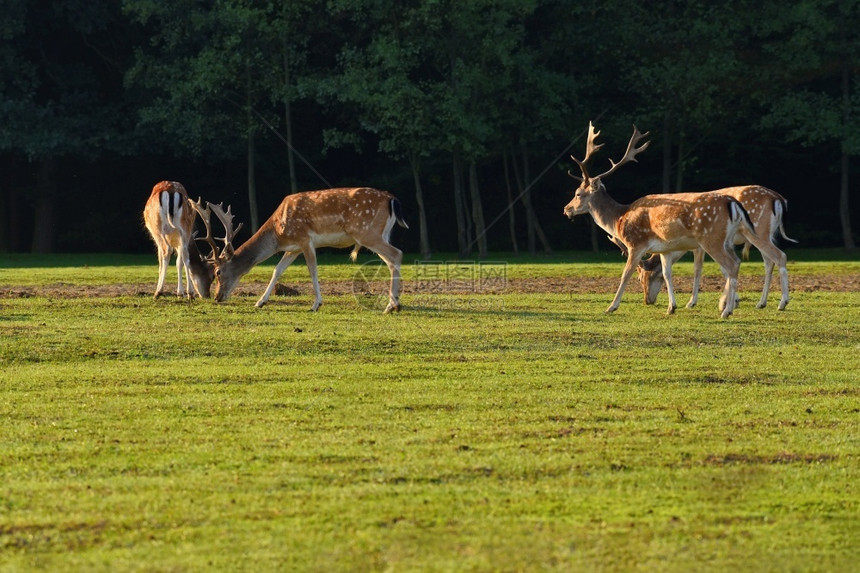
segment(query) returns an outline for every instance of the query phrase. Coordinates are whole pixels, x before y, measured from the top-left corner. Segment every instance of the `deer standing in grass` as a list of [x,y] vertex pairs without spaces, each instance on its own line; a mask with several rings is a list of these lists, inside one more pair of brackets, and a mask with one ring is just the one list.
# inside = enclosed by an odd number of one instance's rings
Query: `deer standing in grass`
[[212,266],[203,260],[193,238],[194,219],[196,215],[184,187],[181,183],[170,181],[161,181],[154,186],[144,209],[144,223],[157,247],[159,262],[159,276],[155,293],[155,299],[162,295],[167,270],[172,253],[176,250],[176,264],[178,276],[176,295],[183,297],[186,293],[182,279],[184,272],[188,290],[187,295],[192,298],[194,291],[201,297],[208,298],[214,275]]
[[[271,216],[250,239],[234,250],[232,240],[238,230],[234,231],[230,208],[225,212],[222,206],[209,204],[199,211],[207,230],[207,240],[212,247],[217,283],[214,300],[221,302],[227,299],[242,277],[258,264],[278,252],[284,252],[283,257],[276,266],[266,290],[254,306],[260,308],[267,302],[281,275],[299,254],[303,254],[310,274],[316,299],[311,310],[316,311],[322,303],[317,273],[316,247],[354,247],[351,257],[354,261],[361,247],[365,247],[377,254],[387,265],[391,274],[388,303],[384,313],[400,310],[399,289],[402,252],[390,244],[390,234],[395,223],[404,228],[409,228],[401,216],[399,200],[389,193],[371,188],[337,188],[287,195]],[[210,213],[214,212],[226,230],[223,249],[219,253],[212,235]]]
[[605,312],[614,312],[619,306],[624,290],[638,263],[646,253],[660,253],[670,299],[668,314],[673,313],[676,307],[671,282],[671,265],[663,254],[681,250],[692,250],[700,247],[719,264],[727,279],[719,305],[722,319],[732,315],[736,302],[737,279],[740,261],[733,249],[735,236],[739,228],[753,229],[749,216],[738,201],[728,196],[691,193],[647,195],[628,205],[618,203],[607,194],[603,180],[628,162],[635,161],[636,155],[648,148],[649,142],[636,147],[647,134],[642,134],[635,127],[624,156],[616,163],[610,159],[611,169],[601,174],[591,177],[586,166],[593,153],[603,145],[594,143],[599,134],[590,122],[585,156],[581,161],[571,156],[581,170],[581,177],[568,173],[581,182],[573,198],[564,208],[565,215],[572,219],[576,215],[590,213],[598,226],[611,235],[627,254],[627,260],[615,297]]
[[[774,240],[777,232],[787,241],[798,242],[786,236],[783,225],[783,217],[787,209],[787,201],[778,193],[761,186],[753,185],[727,188],[711,192],[730,196],[738,200],[749,213],[756,232],[751,237],[746,229],[740,229],[735,240],[736,245],[743,245],[743,258],[748,259],[750,244],[754,245],[761,251],[765,266],[764,286],[757,308],[764,308],[767,302],[774,266],[779,268],[781,291],[781,297],[778,309],[784,310],[789,301],[787,263],[786,254],[775,245]],[[648,259],[640,262],[638,266],[638,277],[644,292],[645,304],[651,304],[655,302],[663,281],[662,267],[659,256],[653,255]],[[686,306],[690,309],[697,304],[704,254],[701,249],[695,249],[694,254],[694,269],[692,295]],[[686,251],[666,254],[670,265],[682,257]]]

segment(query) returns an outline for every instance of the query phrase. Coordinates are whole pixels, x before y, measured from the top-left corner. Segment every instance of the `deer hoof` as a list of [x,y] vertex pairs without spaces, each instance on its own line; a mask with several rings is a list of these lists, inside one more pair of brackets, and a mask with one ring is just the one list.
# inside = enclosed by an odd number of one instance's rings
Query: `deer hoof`
[[384,309],[383,314],[389,314],[393,312],[400,312],[401,308],[400,304],[395,304],[389,303],[385,310]]
[[675,313],[676,307],[674,306],[669,306],[667,310],[667,315],[671,315]]

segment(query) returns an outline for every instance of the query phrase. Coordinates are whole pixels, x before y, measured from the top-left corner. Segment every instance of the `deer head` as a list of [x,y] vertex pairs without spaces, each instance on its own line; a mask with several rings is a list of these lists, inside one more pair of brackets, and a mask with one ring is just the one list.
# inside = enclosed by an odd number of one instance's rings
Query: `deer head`
[[650,257],[639,262],[637,266],[638,279],[643,288],[644,296],[644,301],[646,305],[654,304],[661,289],[663,281],[662,266],[661,260],[659,255],[655,254]]
[[[224,299],[219,295],[222,291],[231,292],[241,277],[235,276],[232,284],[224,285],[225,279],[220,268],[233,258],[235,251],[233,244],[233,239],[242,227],[244,223],[240,223],[234,230],[233,225],[233,216],[230,205],[225,212],[223,203],[215,205],[207,202],[205,208],[202,207],[202,198],[196,202],[191,201],[191,205],[200,216],[206,229],[207,235],[199,240],[204,240],[208,243],[212,250],[207,260],[214,266],[217,283],[215,297],[216,301]],[[213,212],[225,228],[225,236],[217,239],[224,242],[224,247],[219,250],[212,232],[211,221],[211,216]]]
[[637,148],[638,143],[650,133],[641,134],[634,124],[634,132],[628,144],[625,154],[617,163],[610,159],[610,169],[598,175],[592,176],[588,173],[587,164],[594,152],[601,148],[604,144],[596,144],[595,140],[600,133],[590,121],[585,155],[582,161],[571,155],[571,159],[578,165],[581,171],[581,178],[568,170],[568,175],[581,182],[575,193],[574,198],[564,209],[565,214],[571,219],[576,215],[584,214],[590,211],[590,204],[595,193],[605,189],[602,181],[626,163],[631,162],[636,162],[636,155],[646,149],[650,143],[649,140]]

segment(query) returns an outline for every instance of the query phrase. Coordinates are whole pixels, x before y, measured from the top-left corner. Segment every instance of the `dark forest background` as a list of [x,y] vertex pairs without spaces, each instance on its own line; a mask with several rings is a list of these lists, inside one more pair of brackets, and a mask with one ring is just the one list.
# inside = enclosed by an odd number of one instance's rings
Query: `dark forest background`
[[576,184],[565,173],[574,166],[568,154],[583,156],[588,120],[594,120],[605,144],[594,164],[622,156],[634,123],[652,139],[649,150],[606,182],[611,195],[625,203],[648,193],[702,190],[755,182],[779,191],[789,200],[786,230],[804,246],[854,248],[860,135],[860,2],[847,0],[663,1],[467,0],[122,0],[0,0],[0,252],[145,252],[153,248],[142,226],[142,208],[154,183],[166,179],[183,182],[191,196],[230,204],[245,228],[259,226],[287,193],[329,187],[367,185],[389,190],[400,198],[412,230],[398,233],[395,242],[412,253],[455,252],[476,257],[493,250],[540,253],[551,250],[613,248],[585,217],[571,224],[561,213]]

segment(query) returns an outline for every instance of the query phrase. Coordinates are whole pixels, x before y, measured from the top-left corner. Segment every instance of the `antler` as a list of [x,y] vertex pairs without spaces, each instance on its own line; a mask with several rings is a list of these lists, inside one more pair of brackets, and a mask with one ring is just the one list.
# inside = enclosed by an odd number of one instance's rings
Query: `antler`
[[644,137],[648,136],[650,132],[640,133],[634,124],[634,132],[628,144],[625,154],[620,161],[616,163],[610,159],[611,167],[609,170],[595,177],[596,179],[601,179],[611,174],[623,165],[631,161],[636,162],[635,156],[649,147],[650,141],[647,141],[639,147],[635,147]]
[[189,199],[189,201],[193,208],[198,214],[203,222],[207,232],[206,236],[201,239],[195,236],[195,240],[204,240],[209,244],[212,249],[211,258],[214,262],[218,260],[218,249],[213,237],[210,221],[211,214],[211,210],[208,203],[205,209],[202,206],[202,197],[196,201]]
[[230,205],[225,212],[223,208],[223,203],[216,205],[207,202],[207,209],[211,209],[221,222],[225,229],[225,238],[218,238],[226,243],[220,255],[228,260],[233,257],[234,249],[232,243],[233,239],[243,226],[242,222],[233,230],[233,216]]
[[596,144],[595,141],[600,132],[595,130],[592,122],[589,122],[589,130],[586,148],[586,155],[582,161],[576,159],[573,155],[569,156],[577,163],[581,170],[583,178],[581,178],[568,171],[568,174],[572,177],[578,180],[589,179],[589,176],[585,166],[588,161],[594,152],[601,148],[604,144]]

